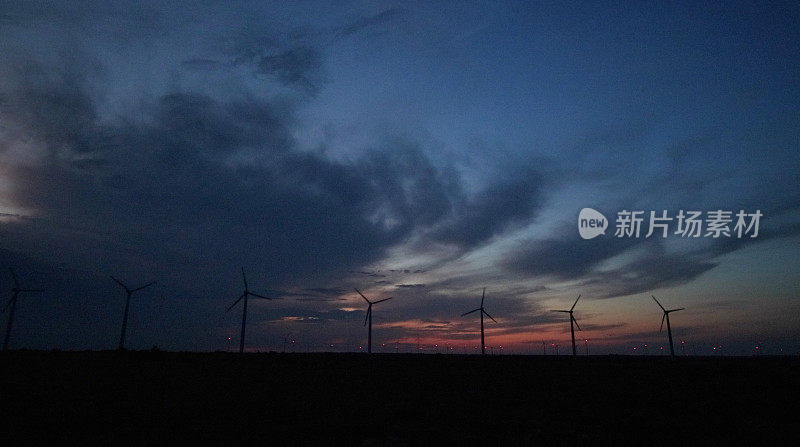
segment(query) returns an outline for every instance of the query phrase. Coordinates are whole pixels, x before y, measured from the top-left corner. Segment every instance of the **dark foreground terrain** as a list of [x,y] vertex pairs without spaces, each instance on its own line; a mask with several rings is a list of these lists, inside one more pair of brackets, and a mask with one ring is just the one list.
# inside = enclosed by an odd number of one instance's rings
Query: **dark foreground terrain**
[[438,355],[258,354],[135,352],[0,352],[0,427],[4,445],[62,439],[71,444],[91,439],[107,444],[161,444],[184,441],[223,445],[247,441],[253,445],[472,445],[604,445],[612,443],[661,445],[681,441],[708,441],[712,444],[757,441],[760,445],[799,440],[797,424],[798,358],[702,358],[608,357],[491,357]]

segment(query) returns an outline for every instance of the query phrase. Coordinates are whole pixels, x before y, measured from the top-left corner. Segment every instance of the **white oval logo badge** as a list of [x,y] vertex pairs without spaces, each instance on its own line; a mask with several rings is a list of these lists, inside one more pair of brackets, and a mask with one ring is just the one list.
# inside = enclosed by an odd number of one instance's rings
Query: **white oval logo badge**
[[584,208],[579,212],[578,223],[578,228],[580,236],[584,239],[592,239],[602,234],[605,234],[605,231],[608,226],[608,222],[603,214],[591,208]]

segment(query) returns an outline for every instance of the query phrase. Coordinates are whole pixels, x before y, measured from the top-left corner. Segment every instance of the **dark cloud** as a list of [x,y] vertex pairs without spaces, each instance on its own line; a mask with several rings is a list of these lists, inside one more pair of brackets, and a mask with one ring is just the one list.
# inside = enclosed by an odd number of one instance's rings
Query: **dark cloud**
[[[39,211],[56,225],[67,223],[115,236],[99,242],[108,252],[120,252],[127,246],[142,254],[149,252],[167,262],[179,256],[183,263],[193,263],[192,257],[249,264],[268,263],[269,276],[277,284],[297,272],[301,275],[320,268],[357,266],[374,257],[409,230],[409,225],[387,229],[382,221],[374,221],[370,210],[381,206],[381,192],[356,170],[295,150],[286,122],[286,110],[276,110],[274,103],[254,102],[221,103],[198,93],[176,93],[163,96],[151,112],[153,124],[141,126],[123,125],[98,125],[91,99],[73,86],[53,83],[25,90],[13,103],[4,104],[3,111],[11,116],[22,116],[26,137],[44,146],[48,152],[37,167],[17,167],[15,174],[16,200]],[[231,159],[244,155],[250,162],[238,163]]]
[[372,277],[385,277],[386,275],[381,274],[377,272],[363,271],[349,271],[348,273],[356,274],[361,275]]
[[300,291],[291,291],[269,290],[265,293],[275,296],[300,301],[327,302],[345,301],[346,299],[339,296],[346,294],[345,290],[333,288],[310,288],[308,289],[300,289]]
[[[466,194],[455,171],[435,166],[419,145],[404,139],[390,137],[350,163],[339,162],[299,149],[291,133],[295,104],[279,97],[239,96],[227,101],[200,91],[171,91],[123,111],[131,115],[108,115],[100,112],[107,102],[98,83],[104,68],[82,52],[45,57],[10,55],[5,58],[9,75],[1,85],[3,122],[15,128],[15,134],[4,134],[5,147],[23,141],[37,148],[35,165],[21,163],[8,167],[14,186],[14,200],[37,213],[38,226],[20,219],[3,227],[4,240],[28,241],[11,247],[63,263],[92,257],[95,269],[132,271],[132,276],[144,276],[152,270],[169,270],[174,281],[196,276],[219,281],[238,265],[248,266],[254,276],[268,278],[262,286],[273,287],[304,281],[324,284],[328,279],[380,259],[387,249],[421,231],[431,240],[458,244],[467,249],[530,217],[539,204],[541,181],[535,171],[516,173],[473,196]],[[249,45],[235,61],[289,84],[302,82],[320,69],[319,56],[314,48],[270,37],[262,47]],[[188,59],[206,65],[209,58]]]
[[[149,118],[139,123],[124,119],[109,122],[98,115],[97,95],[89,89],[85,73],[74,73],[75,61],[60,59],[48,67],[38,60],[14,60],[22,87],[13,84],[3,91],[3,111],[19,127],[22,137],[44,147],[46,153],[37,166],[14,167],[15,200],[40,212],[42,225],[62,253],[88,243],[96,248],[95,258],[104,259],[102,267],[150,269],[165,264],[178,271],[177,277],[214,270],[211,262],[262,266],[255,272],[269,278],[272,285],[324,277],[336,270],[361,266],[381,257],[383,251],[419,228],[437,228],[433,238],[470,246],[499,233],[508,223],[530,215],[539,182],[523,177],[490,187],[473,199],[464,194],[454,173],[436,168],[417,145],[401,139],[392,139],[349,166],[298,150],[291,135],[292,106],[284,102],[252,98],[221,101],[199,92],[166,93],[151,105],[131,112]],[[319,61],[302,65],[295,56],[265,59],[260,53],[251,53],[249,61],[294,82],[291,73],[313,69]],[[3,229],[9,235],[33,231],[31,227],[20,223]],[[84,237],[64,233],[63,228],[79,228]],[[313,59],[311,50],[300,52]],[[50,254],[39,248],[38,256]]]
[[685,253],[667,253],[659,243],[650,243],[647,253],[618,269],[590,274],[582,284],[593,286],[601,286],[604,291],[601,297],[623,296],[687,283],[720,264],[718,258],[723,255],[758,242],[764,242],[771,239],[800,234],[800,225],[788,224],[764,229],[757,238],[722,238],[714,240],[711,244]]
[[364,30],[372,28],[376,28],[390,23],[401,15],[402,11],[397,8],[391,8],[373,15],[367,16],[363,16],[355,20],[351,23],[342,27],[335,32],[335,36],[342,38],[361,32]]
[[426,227],[434,224],[444,218],[451,211],[452,203],[461,192],[459,182],[453,173],[437,169],[417,145],[398,139],[393,139],[386,146],[373,149],[365,159],[361,160],[355,168],[366,176],[367,180],[382,197],[383,207],[375,209],[375,216],[398,228],[410,229],[416,226]]
[[331,296],[335,296],[337,297],[348,292],[344,289],[338,288],[308,288],[302,290],[322,295]]
[[299,301],[307,301],[324,302],[341,301],[345,301],[345,299],[343,298],[335,298],[313,297],[298,297],[300,298],[295,298]]
[[[571,238],[564,240],[550,240],[532,244],[512,254],[504,260],[504,265],[507,269],[521,274],[550,276],[559,279],[579,280],[581,287],[592,287],[594,297],[605,298],[623,296],[651,290],[662,287],[679,285],[688,282],[717,265],[708,254],[699,253],[687,254],[667,254],[660,240],[653,239],[647,240],[642,239],[605,237],[601,237],[590,240]],[[644,253],[623,261],[621,266],[608,269],[598,269],[601,263],[640,246],[645,248]]]
[[[508,270],[522,274],[538,276],[552,276],[558,279],[573,279],[585,275],[600,263],[625,251],[641,242],[641,240],[630,238],[611,238],[611,230],[607,230],[607,235],[588,240],[581,239],[576,232],[561,233],[554,239],[530,241],[507,255],[502,261],[502,265]],[[569,227],[574,226],[570,222]]]
[[[552,239],[530,241],[507,253],[499,263],[506,271],[524,276],[542,276],[560,280],[578,280],[581,287],[590,287],[596,292],[593,296],[601,298],[610,298],[644,292],[658,288],[681,285],[691,281],[718,265],[720,256],[759,242],[800,234],[800,226],[796,223],[766,224],[762,221],[758,238],[726,237],[708,240],[696,240],[697,248],[673,254],[667,251],[661,238],[621,238],[613,236],[613,225],[608,229],[606,235],[588,240],[581,239],[576,232],[562,232]],[[601,269],[602,264],[619,256],[616,267]],[[778,214],[778,210],[766,210],[766,215]],[[564,228],[573,227],[573,222],[562,224]],[[677,210],[668,215],[677,215]]]
[[319,90],[321,61],[319,52],[314,48],[308,45],[298,45],[287,49],[274,49],[248,48],[242,51],[233,61],[234,65],[250,64],[256,74],[273,77],[286,85],[295,86],[305,90],[311,93],[315,93]]
[[581,286],[598,286],[603,291],[597,298],[611,298],[645,292],[664,287],[681,285],[690,281],[716,266],[716,262],[707,261],[689,258],[682,256],[653,256],[640,259],[621,268],[612,271],[593,274],[581,282]]
[[[758,237],[754,238],[747,236],[742,238],[734,237],[717,239],[708,249],[709,256],[717,257],[754,244],[777,238],[791,237],[800,234],[800,222],[789,222],[787,223],[781,223],[760,228]],[[771,215],[769,209],[765,215]]]
[[438,226],[433,232],[433,237],[437,240],[465,247],[474,247],[511,228],[516,224],[529,223],[542,204],[544,179],[536,170],[529,170],[516,173],[512,170],[505,179],[490,185],[473,196],[460,198],[454,201],[451,213],[443,225]]
[[219,69],[224,67],[224,64],[216,60],[204,58],[194,58],[185,60],[181,64],[182,66],[190,70],[214,70]]

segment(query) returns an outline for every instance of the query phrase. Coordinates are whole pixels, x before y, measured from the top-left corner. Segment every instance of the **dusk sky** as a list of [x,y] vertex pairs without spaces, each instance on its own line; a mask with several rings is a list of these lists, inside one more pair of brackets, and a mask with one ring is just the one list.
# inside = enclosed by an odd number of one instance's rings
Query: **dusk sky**
[[[110,274],[134,286],[158,281],[132,298],[127,338],[130,349],[231,350],[238,347],[241,306],[225,312],[243,290],[240,268],[244,267],[252,291],[275,299],[249,301],[247,350],[284,350],[284,340],[296,340],[292,350],[356,351],[366,343],[365,304],[353,288],[374,299],[394,298],[373,308],[375,351],[434,351],[477,352],[480,338],[478,315],[459,316],[477,307],[486,287],[487,343],[495,352],[541,354],[542,342],[568,352],[570,324],[564,314],[578,295],[579,352],[605,353],[634,354],[646,344],[651,355],[668,346],[653,294],[668,308],[687,308],[671,315],[674,336],[696,354],[800,353],[800,8],[796,2],[618,2],[186,2],[1,2],[0,13],[0,294],[3,307],[11,296],[11,265],[25,287],[44,287],[45,293],[20,295],[10,344],[12,348],[115,349],[126,297]],[[646,234],[651,210],[675,218],[680,211],[731,211],[730,236],[682,237],[671,220],[667,237]],[[593,208],[609,219],[606,234],[584,240],[578,233],[578,215],[582,208]],[[640,237],[614,235],[619,211],[645,211]],[[757,237],[735,234],[736,213],[761,213]]]

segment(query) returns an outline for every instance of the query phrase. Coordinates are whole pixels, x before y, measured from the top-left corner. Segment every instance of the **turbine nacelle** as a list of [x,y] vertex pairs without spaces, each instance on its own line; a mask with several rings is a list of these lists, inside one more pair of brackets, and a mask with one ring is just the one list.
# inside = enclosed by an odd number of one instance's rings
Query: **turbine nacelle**
[[578,323],[573,314],[574,312],[574,308],[576,307],[577,303],[581,297],[580,293],[576,300],[573,304],[570,310],[552,310],[552,312],[556,312],[567,313],[570,315],[570,321],[573,322],[577,326],[579,331],[583,331],[582,330],[578,324]]
[[485,287],[483,290],[481,301],[481,305],[480,307],[465,313],[461,315],[462,317],[472,313],[480,311],[483,315],[485,315],[490,318],[493,322],[497,323],[497,322],[491,315],[486,312],[484,307],[485,293]]
[[364,326],[366,326],[371,315],[372,311],[372,305],[389,300],[393,298],[391,297],[375,301],[371,301],[367,298],[356,288],[353,289],[368,303],[367,313],[366,311]]
[[662,310],[663,313],[660,327],[659,332],[662,332],[664,323],[669,313],[678,311],[683,310],[685,310],[685,308],[681,308],[671,309],[669,310],[665,309],[655,297],[651,295],[651,296],[656,303]]
[[132,289],[131,289],[125,284],[124,283],[113,276],[110,276],[113,281],[114,281],[122,287],[124,288],[127,294],[131,294],[137,291],[141,290],[154,284],[155,284],[155,280],[142,286]]
[[243,298],[251,296],[259,298],[268,300],[272,300],[273,298],[268,297],[257,294],[249,291],[248,285],[243,267],[241,269],[243,280],[244,286],[244,290],[237,300],[232,303],[227,309],[226,311],[229,311],[239,303]]

